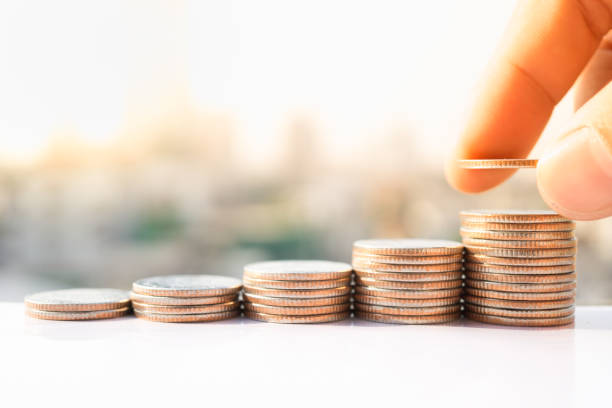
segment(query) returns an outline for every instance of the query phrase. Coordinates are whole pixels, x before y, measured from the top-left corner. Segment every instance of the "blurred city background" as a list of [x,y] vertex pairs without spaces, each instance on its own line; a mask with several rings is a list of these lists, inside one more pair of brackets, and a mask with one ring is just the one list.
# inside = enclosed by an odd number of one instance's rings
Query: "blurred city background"
[[[469,196],[454,191],[444,182],[443,163],[455,140],[476,83],[500,37],[514,6],[515,0],[480,0],[423,2],[397,1],[133,1],[25,1],[0,4],[0,300],[21,300],[26,293],[46,289],[83,286],[128,288],[134,279],[158,274],[209,273],[240,276],[245,263],[264,259],[313,258],[349,261],[352,241],[369,237],[433,237],[459,240],[459,210],[473,208],[546,208],[537,193],[534,170],[519,171],[509,182],[485,194]],[[612,303],[612,220],[578,223],[578,304]],[[572,113],[570,97],[558,109],[532,156],[537,158]]]

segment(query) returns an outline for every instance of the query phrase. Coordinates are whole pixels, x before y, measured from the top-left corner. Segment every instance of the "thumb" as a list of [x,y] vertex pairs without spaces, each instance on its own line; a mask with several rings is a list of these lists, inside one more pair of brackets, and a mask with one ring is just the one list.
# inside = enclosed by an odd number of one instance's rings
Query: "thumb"
[[538,187],[542,197],[552,209],[569,218],[579,220],[594,220],[612,215],[612,81],[580,109],[576,114],[569,132],[557,141],[550,152],[539,160],[537,172]]

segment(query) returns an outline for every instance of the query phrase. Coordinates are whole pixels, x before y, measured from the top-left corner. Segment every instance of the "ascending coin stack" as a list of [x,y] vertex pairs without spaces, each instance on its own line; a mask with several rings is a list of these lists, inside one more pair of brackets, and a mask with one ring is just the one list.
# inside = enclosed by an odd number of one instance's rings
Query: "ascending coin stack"
[[352,268],[349,264],[337,262],[310,260],[288,260],[253,263],[245,266],[243,279],[244,285],[243,297],[244,301],[244,312],[246,317],[257,320],[276,323],[318,323],[336,321],[348,318],[350,314],[350,277]]
[[576,282],[575,259],[577,241],[574,236],[575,223],[551,211],[508,211],[480,210],[461,212],[461,233],[466,250],[465,274],[466,278],[465,297],[465,317],[487,323],[522,326],[544,326],[573,324]]
[[113,318],[123,316],[130,312],[130,301],[128,292],[115,289],[96,289],[85,288],[81,289],[71,289],[43,292],[31,295],[25,297],[26,314],[35,318],[49,320],[92,320]]
[[202,322],[223,320],[235,317],[240,315],[240,306],[238,298],[241,287],[241,281],[230,277],[211,275],[170,275],[146,278],[134,282],[130,296],[135,315],[143,319],[160,322]]
[[356,241],[353,246],[353,267],[355,275],[355,284],[354,307],[356,317],[368,320],[386,323],[423,324],[449,322],[459,318],[461,309],[460,298],[462,290],[462,259],[463,245],[453,241],[410,239],[373,239]]

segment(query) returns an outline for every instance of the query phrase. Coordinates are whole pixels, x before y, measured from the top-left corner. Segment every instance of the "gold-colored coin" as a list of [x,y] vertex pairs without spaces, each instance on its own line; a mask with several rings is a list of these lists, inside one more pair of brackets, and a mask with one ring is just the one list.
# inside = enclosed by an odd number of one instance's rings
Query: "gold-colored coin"
[[553,240],[564,240],[573,239],[575,236],[573,231],[540,231],[536,232],[516,231],[492,231],[462,228],[460,230],[460,235],[466,238],[490,240],[528,241]]
[[517,318],[509,317],[493,316],[465,311],[464,314],[468,319],[485,323],[502,325],[515,326],[537,327],[556,326],[564,326],[574,324],[574,315],[564,317],[552,318]]
[[360,240],[353,243],[353,251],[357,253],[361,253],[381,255],[428,256],[451,255],[463,253],[463,244],[453,241],[420,239],[371,239],[367,240]]
[[392,315],[355,311],[355,317],[362,319],[381,323],[400,324],[433,324],[450,322],[458,319],[461,317],[461,313],[444,314],[440,315],[418,316],[410,316]]
[[571,248],[575,248],[577,244],[577,239],[557,240],[535,241],[511,241],[468,238],[464,236],[463,242],[467,249],[476,246],[476,247],[493,248],[527,249],[550,249]]
[[370,278],[378,280],[413,282],[435,281],[454,280],[461,279],[463,272],[460,270],[449,272],[410,273],[402,272],[392,273],[394,272],[380,272],[361,270],[355,271],[356,276],[366,278]]
[[244,293],[270,297],[285,298],[299,298],[303,299],[322,298],[336,296],[341,296],[349,294],[351,290],[350,286],[345,286],[336,288],[326,289],[297,290],[283,289],[267,289],[248,285],[244,285]]
[[508,169],[531,168],[537,167],[538,159],[461,159],[457,160],[460,167],[464,169]]
[[386,264],[409,265],[426,265],[447,264],[461,262],[463,257],[461,253],[451,255],[429,256],[404,256],[382,255],[371,254],[364,252],[353,252],[353,262],[372,262]]
[[386,289],[368,286],[358,285],[354,287],[357,294],[398,299],[433,299],[453,297],[461,295],[463,290],[461,287],[452,289],[428,290],[400,290]]
[[356,302],[366,304],[380,306],[407,307],[417,308],[424,307],[435,307],[452,305],[456,304],[460,304],[460,296],[457,296],[445,298],[431,299],[407,299],[389,298],[378,296],[372,296],[356,294],[354,296]]
[[132,287],[132,291],[139,294],[155,296],[187,297],[222,296],[222,295],[235,294],[240,291],[242,285],[241,280],[225,276],[209,275],[168,275],[166,276],[159,276],[141,279],[133,283]]
[[92,320],[107,319],[119,317],[129,314],[131,308],[127,307],[118,309],[89,311],[73,312],[60,312],[39,310],[27,307],[25,309],[27,315],[34,318],[47,320],[66,321]]
[[471,271],[494,273],[517,274],[525,274],[532,275],[543,274],[547,275],[556,274],[563,274],[575,271],[575,265],[543,266],[508,266],[488,264],[472,263],[469,262],[465,264],[465,269]]
[[196,306],[169,306],[151,305],[133,302],[133,310],[143,313],[170,314],[197,314],[214,313],[230,311],[238,309],[240,305],[237,301],[220,304]]
[[472,263],[489,264],[493,265],[512,266],[526,266],[530,267],[535,266],[551,266],[570,265],[574,265],[576,260],[575,256],[550,258],[510,258],[494,257],[477,254],[466,254],[466,261]]
[[576,247],[549,249],[523,249],[503,248],[485,247],[471,246],[466,248],[466,255],[483,255],[495,257],[510,258],[519,258],[523,259],[528,258],[544,258],[567,257],[571,257],[575,256],[577,251]]
[[182,297],[170,297],[158,296],[142,295],[134,292],[130,292],[130,297],[133,302],[151,305],[170,306],[197,306],[213,304],[220,304],[238,300],[238,294],[234,294],[219,296],[193,297],[184,298]]
[[478,289],[466,286],[464,290],[466,294],[473,296],[485,297],[490,298],[510,300],[531,300],[535,301],[569,299],[575,297],[575,290],[572,290],[560,292],[534,293],[525,293],[507,292],[488,290]]
[[465,303],[465,311],[486,315],[506,317],[525,318],[555,318],[569,316],[574,314],[575,309],[574,305],[566,308],[547,310],[522,310],[484,307]]
[[293,324],[324,323],[338,321],[346,319],[350,317],[350,313],[346,312],[318,315],[307,315],[299,316],[277,315],[262,313],[247,311],[245,311],[245,316],[250,319],[273,323],[286,323]]
[[463,223],[464,221],[473,222],[484,222],[507,223],[548,223],[571,222],[570,220],[552,211],[544,210],[471,210],[469,211],[460,211],[460,217]]
[[24,300],[25,305],[30,308],[44,311],[71,312],[97,311],[101,310],[106,311],[113,309],[120,309],[129,307],[130,303],[128,292],[122,290],[102,288],[77,288],[42,292],[26,296]]
[[576,287],[576,282],[558,283],[505,283],[485,281],[480,280],[466,279],[465,283],[467,287],[478,289],[499,291],[504,292],[529,293],[536,293],[559,292],[574,290]]
[[322,280],[314,281],[310,280],[306,281],[286,280],[283,281],[279,280],[272,280],[254,279],[246,276],[242,279],[244,280],[244,285],[270,289],[323,289],[336,288],[346,286],[350,284],[350,278],[337,279],[331,280]]
[[368,304],[355,303],[354,306],[356,311],[370,313],[375,313],[391,315],[412,316],[418,316],[435,315],[457,313],[461,311],[461,305],[459,304],[445,306],[429,307],[415,307],[409,308],[405,307],[385,306],[372,305]]
[[164,314],[141,312],[135,310],[134,313],[138,318],[156,322],[171,323],[185,323],[208,322],[231,319],[240,315],[240,310],[236,310],[216,313],[192,314]]
[[244,267],[244,275],[253,279],[276,280],[296,280],[300,281],[315,280],[327,280],[348,278],[352,270],[351,266],[346,263],[316,260],[280,260],[278,261],[272,261],[260,262],[249,264]]
[[357,276],[355,279],[358,285],[387,289],[398,289],[421,290],[429,290],[444,289],[461,288],[462,283],[461,279],[444,281],[426,282],[410,282],[388,281],[377,280],[375,279]]
[[549,283],[558,283],[575,282],[576,278],[576,273],[574,272],[563,274],[555,274],[547,275],[543,274],[539,275],[516,274],[490,273],[467,270],[464,272],[468,279],[472,279],[495,282],[516,283],[530,283],[534,284]]
[[320,306],[294,307],[278,306],[274,306],[245,302],[244,307],[245,311],[268,314],[275,315],[291,316],[312,315],[326,315],[335,313],[348,312],[350,308],[350,303],[332,305]]
[[545,301],[515,300],[509,300],[489,298],[485,298],[476,296],[466,295],[464,298],[466,304],[468,303],[481,306],[499,308],[523,310],[533,310],[556,309],[564,308],[573,306],[575,302],[575,298],[570,298],[557,300]]
[[350,295],[315,298],[286,298],[272,297],[256,295],[245,292],[243,295],[245,302],[248,302],[272,306],[302,307],[335,305],[348,303],[350,300]]
[[559,222],[535,223],[504,223],[475,221],[462,220],[462,226],[469,229],[492,231],[531,231],[535,232],[542,231],[573,231],[575,228],[575,224],[573,221]]
[[406,265],[386,264],[370,262],[357,262],[353,261],[353,267],[356,271],[359,270],[386,272],[402,272],[407,273],[430,272],[445,272],[461,270],[462,266],[461,262],[448,264],[426,265]]

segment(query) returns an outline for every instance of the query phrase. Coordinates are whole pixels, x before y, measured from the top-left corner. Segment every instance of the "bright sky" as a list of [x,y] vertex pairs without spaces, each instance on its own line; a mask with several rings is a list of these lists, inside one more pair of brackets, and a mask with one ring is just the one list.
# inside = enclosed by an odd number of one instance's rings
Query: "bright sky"
[[0,140],[3,159],[22,159],[36,156],[54,133],[70,130],[95,143],[105,143],[132,126],[138,126],[172,113],[177,100],[189,101],[202,110],[228,114],[237,120],[243,153],[269,155],[280,149],[280,136],[290,114],[305,112],[316,115],[332,151],[340,151],[357,146],[359,142],[395,125],[406,125],[425,135],[424,146],[434,147],[451,140],[473,86],[494,48],[514,7],[515,0],[363,1],[308,0],[212,1],[107,0],[98,2],[25,0],[0,3]]

